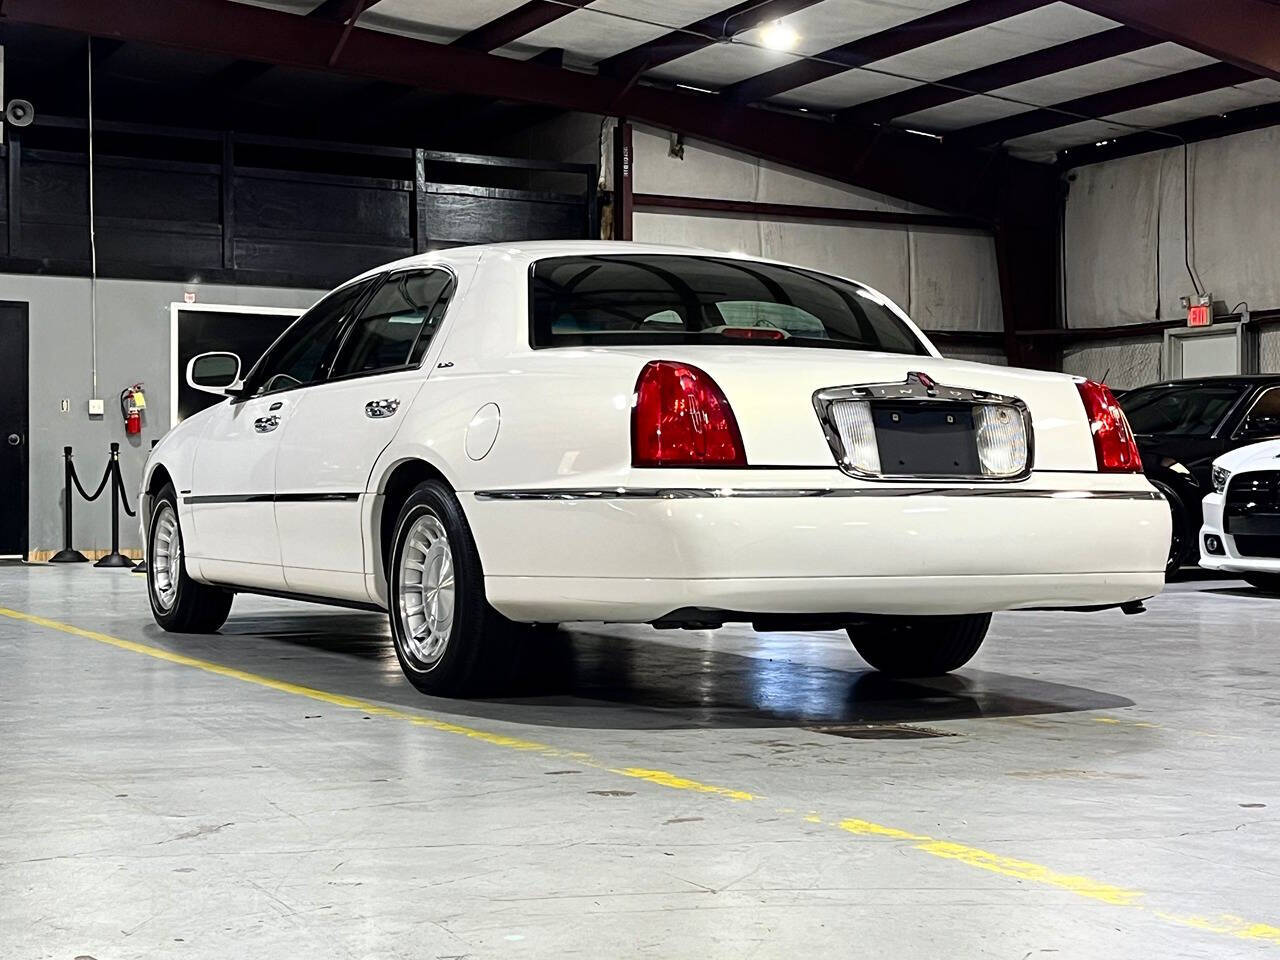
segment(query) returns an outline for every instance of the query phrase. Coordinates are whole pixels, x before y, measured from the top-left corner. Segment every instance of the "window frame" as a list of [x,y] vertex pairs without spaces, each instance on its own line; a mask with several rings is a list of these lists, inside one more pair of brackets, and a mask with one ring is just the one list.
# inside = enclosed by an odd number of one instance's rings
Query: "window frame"
[[[625,259],[632,256],[654,256],[719,261],[724,260],[735,261],[740,259],[749,264],[758,264],[793,271],[823,281],[837,281],[865,291],[887,301],[885,308],[902,327],[903,331],[917,346],[918,353],[895,353],[895,355],[935,358],[934,349],[923,332],[909,318],[905,319],[896,308],[889,306],[886,298],[863,283],[817,270],[769,261],[700,253],[676,253],[638,254],[622,252],[610,253],[560,254],[535,258],[528,266],[525,285],[527,304],[526,343],[534,351],[550,349],[583,349],[602,345],[598,342],[575,344],[538,343],[535,309],[536,298],[535,289],[537,267],[548,261],[562,259],[606,260]],[[810,341],[793,347],[860,352],[869,352],[861,348],[842,345],[839,340],[826,343]],[[692,332],[687,342],[691,345],[708,344],[707,340]],[[627,343],[620,340],[617,346],[636,346],[644,343]],[[836,290],[837,295],[843,296],[842,291]]]
[[[1258,391],[1241,416],[1232,431],[1230,440],[1248,439],[1242,432],[1251,415],[1253,410],[1266,396],[1274,391],[1280,391],[1280,384],[1263,385]],[[1280,432],[1271,437],[1256,437],[1258,441],[1280,438]]]
[[[339,336],[341,340],[334,355],[335,365],[360,320],[360,314],[372,298],[383,286],[394,278],[416,273],[445,272],[448,276],[452,291],[439,324],[441,330],[455,301],[458,288],[458,277],[456,271],[444,264],[430,264],[399,268],[379,275],[379,282],[373,285],[360,300],[358,307],[349,315]],[[395,366],[355,372],[334,376],[331,367],[327,372],[325,382],[343,382],[368,377],[419,369],[424,365],[430,345],[419,360]],[[416,338],[409,352],[411,357],[417,343]],[[445,289],[451,289],[448,284]]]
[[[379,287],[377,281],[385,274],[377,274],[358,278],[335,288],[327,293],[289,325],[262,355],[243,379],[247,387],[258,374],[259,369],[269,362],[273,353],[292,329],[302,323],[322,304],[331,297],[349,287],[365,284],[367,288],[353,301],[340,321],[335,338],[339,343],[340,350],[352,317],[363,308],[372,291]],[[294,385],[233,398],[233,404],[286,393],[319,385],[328,381],[331,368],[326,366],[322,377],[309,383]]]

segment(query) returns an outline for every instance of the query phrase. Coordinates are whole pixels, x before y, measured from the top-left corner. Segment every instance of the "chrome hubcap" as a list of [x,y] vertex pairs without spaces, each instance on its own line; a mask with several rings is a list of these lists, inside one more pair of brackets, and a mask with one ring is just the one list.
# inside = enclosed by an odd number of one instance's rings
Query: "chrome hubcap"
[[178,583],[182,568],[182,541],[176,513],[170,504],[162,503],[152,527],[153,531],[148,560],[153,592],[158,605],[165,611],[170,610],[177,599]]
[[434,666],[444,655],[451,635],[455,605],[455,587],[453,559],[447,534],[440,520],[433,515],[424,515],[414,522],[405,541],[397,573],[399,585],[399,618],[407,651],[424,667]]

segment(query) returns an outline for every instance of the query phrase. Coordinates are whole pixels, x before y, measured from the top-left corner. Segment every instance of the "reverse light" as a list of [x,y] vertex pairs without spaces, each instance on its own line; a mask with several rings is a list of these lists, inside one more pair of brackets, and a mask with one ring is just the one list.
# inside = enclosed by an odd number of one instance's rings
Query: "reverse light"
[[1098,472],[1137,473],[1142,471],[1141,458],[1133,435],[1123,412],[1111,391],[1105,385],[1089,380],[1076,383],[1078,390],[1090,423],[1096,457]]
[[643,368],[637,380],[631,426],[633,467],[714,466],[718,467],[747,466],[739,426],[723,393],[707,372],[691,365],[672,361],[652,361]]

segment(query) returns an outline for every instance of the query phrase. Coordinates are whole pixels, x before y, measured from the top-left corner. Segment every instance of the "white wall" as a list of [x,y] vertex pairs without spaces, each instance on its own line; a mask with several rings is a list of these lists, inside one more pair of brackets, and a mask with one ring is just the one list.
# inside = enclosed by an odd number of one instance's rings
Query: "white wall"
[[[967,231],[776,220],[719,214],[643,211],[634,214],[635,240],[733,250],[776,258],[856,278],[886,293],[926,329],[1001,332],[1003,323],[993,238]],[[683,160],[670,156],[670,134],[658,128],[634,125],[634,192],[866,210],[925,213],[938,211],[768,162],[708,143],[685,139]],[[612,190],[613,119],[587,114],[569,114],[495,141],[493,151],[507,155],[599,163],[603,190]],[[1003,360],[1003,353],[987,351],[982,356]]]
[[[720,214],[640,211],[635,214],[634,239],[733,250],[789,261],[861,280],[887,294],[926,329],[996,331],[1003,328],[994,242],[991,237],[967,231],[887,225],[859,225],[780,220]],[[634,192],[759,202],[917,213],[936,211],[711,145],[685,139],[683,159],[671,156],[669,135],[663,130],[637,125],[634,131]]]
[[[1280,126],[1191,144],[1159,151],[1078,168],[1073,173],[1066,207],[1064,264],[1067,326],[1082,329],[1185,318],[1179,297],[1195,293],[1185,262],[1188,253],[1204,288],[1229,309],[1245,300],[1253,311],[1280,309]],[[1127,339],[1078,342],[1064,351],[1063,370],[1097,379],[1106,374],[1112,386],[1131,387],[1159,379],[1162,336],[1146,336]],[[1280,373],[1280,328],[1265,325],[1259,332],[1260,371]],[[1184,181],[1190,186],[1186,215]],[[1184,244],[1184,225],[1190,242]]]
[[[1178,298],[1194,291],[1184,260],[1184,154],[1181,146],[1076,169],[1067,202],[1065,260],[1067,325],[1076,329],[1185,317]],[[1280,308],[1280,296],[1280,126],[1188,145],[1189,193],[1190,256],[1204,287],[1229,307],[1246,300],[1253,310]]]
[[[98,339],[99,395],[105,398],[106,416],[98,421],[87,418],[87,402],[91,394],[90,281],[82,278],[0,274],[0,299],[29,303],[29,358],[30,550],[35,551],[61,548],[62,447],[74,446],[78,475],[90,491],[102,474],[110,442],[120,442],[122,473],[131,503],[135,501],[141,468],[152,440],[161,436],[169,426],[170,392],[170,303],[183,301],[184,291],[194,290],[199,302],[253,306],[308,307],[322,291],[101,279],[98,283]],[[73,506],[77,548],[87,550],[109,547],[109,505],[105,497],[88,505],[78,498]],[[145,382],[148,408],[142,434],[127,438],[116,398],[122,389],[139,380]],[[122,546],[127,549],[139,546],[135,521],[121,515]],[[71,402],[67,414],[59,410],[62,398]]]

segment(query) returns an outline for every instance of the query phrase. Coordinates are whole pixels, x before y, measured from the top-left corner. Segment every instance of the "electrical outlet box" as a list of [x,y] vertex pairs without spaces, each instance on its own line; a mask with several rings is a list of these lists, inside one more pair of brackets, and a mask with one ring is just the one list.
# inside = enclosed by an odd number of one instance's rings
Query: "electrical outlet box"
[[90,417],[103,417],[105,412],[105,407],[104,400],[100,398],[93,398],[88,401],[88,412]]

